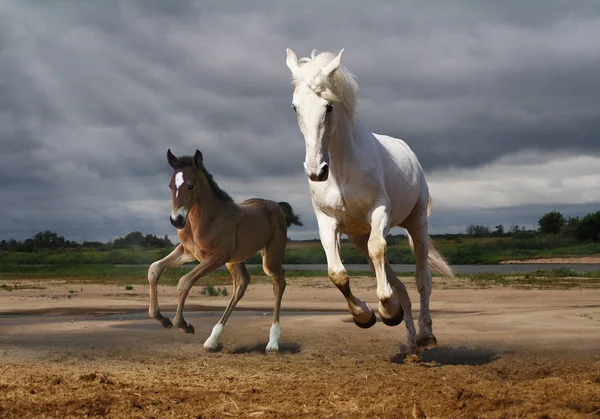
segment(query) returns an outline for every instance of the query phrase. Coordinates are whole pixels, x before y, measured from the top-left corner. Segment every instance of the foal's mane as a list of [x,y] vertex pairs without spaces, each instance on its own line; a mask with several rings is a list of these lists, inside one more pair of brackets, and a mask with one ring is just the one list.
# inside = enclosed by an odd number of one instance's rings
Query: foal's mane
[[[204,175],[209,185],[214,196],[219,199],[223,201],[233,201],[229,194],[219,187],[215,181],[212,175],[207,170],[202,163],[198,168]],[[197,167],[194,163],[194,158],[191,156],[183,156],[178,158],[174,168],[177,169],[182,169],[188,167]]]
[[299,69],[298,73],[293,76],[293,84],[296,86],[303,84],[307,85],[316,93],[331,102],[341,103],[352,120],[354,119],[357,100],[358,85],[353,74],[349,72],[347,68],[342,65],[334,72],[333,79],[322,75],[321,70],[335,58],[336,54],[329,52],[321,52],[313,50],[310,58],[304,56],[298,60]]

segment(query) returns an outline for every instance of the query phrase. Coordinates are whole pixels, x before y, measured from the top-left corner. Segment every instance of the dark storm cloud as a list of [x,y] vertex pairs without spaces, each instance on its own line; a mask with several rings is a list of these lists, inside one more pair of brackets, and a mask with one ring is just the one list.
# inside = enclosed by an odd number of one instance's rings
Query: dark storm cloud
[[[232,188],[241,185],[237,196],[263,196],[289,200],[290,190],[309,225],[303,234],[314,235],[316,230],[302,168],[304,144],[289,106],[292,92],[285,62],[285,47],[291,47],[302,57],[315,48],[335,51],[345,47],[344,64],[357,75],[361,91],[360,118],[374,131],[404,138],[416,151],[427,171],[455,167],[475,167],[524,150],[563,151],[584,154],[599,154],[600,102],[596,93],[600,80],[600,7],[595,1],[417,2],[292,2],[248,2],[136,0],[118,1],[61,1],[7,0],[0,7],[0,184],[2,221],[0,236],[22,237],[48,227],[72,237],[107,239],[134,229],[173,234],[164,222],[170,206],[167,184],[171,173],[164,157],[167,147],[180,156],[202,149],[209,169]],[[298,179],[279,191],[272,179]]]

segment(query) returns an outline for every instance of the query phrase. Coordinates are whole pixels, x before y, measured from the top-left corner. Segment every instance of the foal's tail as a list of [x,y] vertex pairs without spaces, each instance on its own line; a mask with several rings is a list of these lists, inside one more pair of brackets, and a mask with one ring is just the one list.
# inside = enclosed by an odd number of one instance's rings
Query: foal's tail
[[278,204],[281,208],[285,216],[287,225],[289,227],[292,225],[303,226],[303,224],[299,216],[295,214],[294,213],[290,204],[286,202],[279,202]]
[[[446,260],[439,252],[435,247],[432,239],[430,237],[429,241],[429,245],[428,262],[429,266],[449,279],[455,279],[455,275],[453,271],[448,264]],[[407,233],[410,248],[414,252],[414,244],[410,234]],[[427,216],[429,216],[431,212],[432,202],[431,197],[429,197],[427,212]]]

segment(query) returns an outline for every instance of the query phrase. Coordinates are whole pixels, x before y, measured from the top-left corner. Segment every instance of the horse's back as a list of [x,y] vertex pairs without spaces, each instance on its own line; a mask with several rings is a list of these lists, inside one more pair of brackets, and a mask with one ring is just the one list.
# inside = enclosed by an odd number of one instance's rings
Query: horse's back
[[418,199],[422,196],[428,194],[427,186],[425,182],[423,171],[416,155],[409,146],[403,140],[385,135],[372,133],[382,147],[382,166],[386,187],[386,191],[390,200],[393,222],[401,222],[409,215]]

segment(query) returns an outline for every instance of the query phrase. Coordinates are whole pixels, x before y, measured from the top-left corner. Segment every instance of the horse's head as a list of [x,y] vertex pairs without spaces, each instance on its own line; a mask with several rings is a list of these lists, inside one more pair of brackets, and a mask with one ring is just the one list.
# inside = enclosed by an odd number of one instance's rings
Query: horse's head
[[172,192],[172,212],[170,216],[170,220],[172,225],[179,229],[185,226],[189,212],[195,202],[203,198],[204,194],[210,193],[210,188],[202,170],[203,166],[203,155],[198,149],[193,157],[188,156],[179,158],[173,155],[170,148],[167,153],[168,163],[174,170],[169,186]]
[[[353,111],[353,103],[346,104],[344,98],[345,81],[350,75],[344,70],[344,74],[339,74],[343,49],[336,55],[329,53],[320,53],[313,51],[310,58],[297,59],[296,55],[291,49],[287,49],[287,58],[286,63],[291,72],[295,88],[293,96],[292,107],[297,115],[300,130],[305,139],[306,147],[306,153],[304,165],[305,172],[311,181],[320,182],[328,179],[329,171],[329,142],[338,125],[340,112],[345,106],[350,115]],[[345,99],[354,99],[353,95]]]

